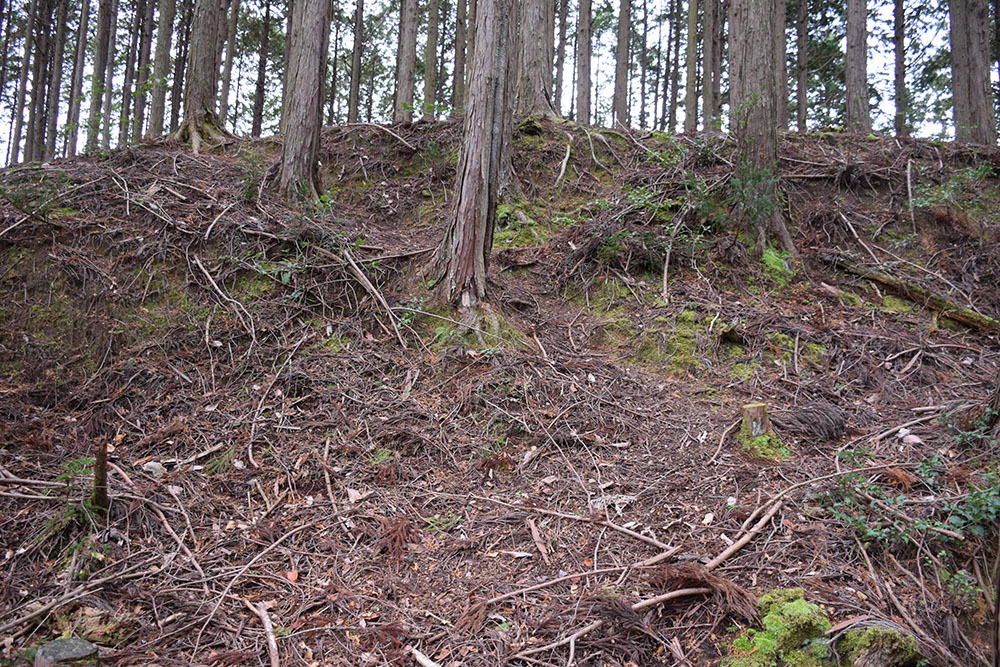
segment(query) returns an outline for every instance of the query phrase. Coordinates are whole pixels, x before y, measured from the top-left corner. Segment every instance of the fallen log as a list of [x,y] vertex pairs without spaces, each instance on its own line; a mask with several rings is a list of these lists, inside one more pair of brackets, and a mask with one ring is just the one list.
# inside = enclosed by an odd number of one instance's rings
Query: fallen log
[[969,308],[961,306],[948,298],[906,280],[850,262],[840,254],[828,253],[823,257],[844,271],[878,283],[886,287],[896,294],[926,307],[937,311],[947,318],[976,329],[1000,332],[1000,321]]

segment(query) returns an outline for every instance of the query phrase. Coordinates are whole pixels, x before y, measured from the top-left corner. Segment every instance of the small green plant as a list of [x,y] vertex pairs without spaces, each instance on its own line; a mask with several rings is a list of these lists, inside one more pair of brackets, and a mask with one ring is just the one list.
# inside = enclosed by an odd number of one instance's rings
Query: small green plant
[[783,286],[787,285],[789,279],[795,275],[795,271],[789,267],[787,260],[789,256],[787,252],[776,250],[769,246],[764,249],[761,259],[764,265],[765,273],[771,278]]
[[373,453],[370,459],[371,463],[376,466],[380,466],[391,461],[395,458],[395,451],[389,448],[379,447]]
[[914,189],[913,205],[917,207],[928,208],[936,206],[954,206],[965,210],[969,206],[970,200],[967,194],[982,185],[983,181],[994,175],[994,168],[991,163],[983,162],[976,166],[963,169],[954,172],[950,179],[939,185],[918,184]]
[[778,186],[778,178],[774,169],[756,167],[745,161],[739,164],[729,183],[728,192],[724,202],[725,207],[742,223],[743,228],[747,230],[766,229],[783,203]]
[[445,516],[435,515],[431,517],[423,519],[427,525],[428,530],[435,533],[443,533],[460,524],[464,523],[465,519],[454,513],[450,513]]
[[230,471],[233,468],[235,455],[235,448],[231,446],[214,457],[208,460],[204,465],[203,472],[207,475],[223,474]]

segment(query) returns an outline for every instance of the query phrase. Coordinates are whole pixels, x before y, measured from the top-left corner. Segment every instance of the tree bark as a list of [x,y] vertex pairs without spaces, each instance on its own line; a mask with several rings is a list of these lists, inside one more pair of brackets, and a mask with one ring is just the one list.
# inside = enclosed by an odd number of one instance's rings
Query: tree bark
[[41,159],[44,145],[45,115],[45,103],[48,75],[51,69],[51,45],[52,7],[50,3],[43,0],[36,9],[36,54],[32,74],[32,92],[30,101],[29,118],[26,136],[25,155],[27,161],[37,161]]
[[166,89],[166,79],[169,69],[171,44],[174,26],[175,6],[175,0],[159,0],[156,41],[153,68],[153,76],[152,95],[150,109],[148,135],[157,137],[163,134],[163,127],[165,111]]
[[905,55],[905,29],[904,0],[894,0],[894,24],[893,37],[895,62],[894,63],[894,102],[895,106],[894,121],[894,128],[896,136],[907,136],[907,108],[908,104],[905,77],[906,72]]
[[133,14],[128,36],[129,41],[126,53],[126,60],[119,118],[118,146],[123,146],[127,144],[131,135],[130,130],[132,115],[131,105],[134,99],[132,88],[135,77],[136,60],[141,22],[144,11],[146,0],[137,0],[133,6]]
[[94,51],[93,72],[89,113],[87,139],[85,147],[86,152],[91,153],[95,152],[98,146],[101,123],[101,109],[105,82],[108,40],[110,39],[111,9],[112,0],[99,0]]
[[255,89],[251,136],[256,137],[261,137],[264,102],[266,92],[266,76],[268,57],[270,31],[271,27],[270,0],[265,0],[263,26],[260,44],[256,85]]
[[776,0],[775,5],[775,28],[774,41],[776,114],[776,118],[779,132],[785,132],[788,128],[788,83],[786,29],[787,25],[786,6],[785,0]]
[[952,57],[952,76],[956,141],[992,145],[996,143],[995,115],[989,78],[989,18],[986,0],[950,0],[950,41]]
[[337,12],[331,12],[333,15],[331,19],[334,29],[333,58],[327,58],[326,68],[330,69],[330,85],[327,92],[328,104],[328,124],[333,125],[335,121],[339,69],[338,64],[338,58],[340,46],[340,21],[338,20],[339,6]]
[[171,98],[171,132],[175,132],[179,126],[181,105],[188,66],[188,57],[190,49],[190,39],[192,30],[193,6],[193,0],[182,0],[182,22],[178,47],[178,55],[175,59],[172,81]]
[[474,55],[476,33],[477,13],[478,0],[468,0],[467,20],[466,24],[467,28],[466,61],[466,72],[464,88],[467,91],[471,81],[472,73],[471,61]]
[[28,13],[24,35],[23,51],[19,73],[14,110],[14,127],[12,133],[10,157],[9,164],[16,164],[19,158],[23,121],[23,114],[26,98],[26,86],[31,59],[35,20],[37,9],[37,0],[31,0],[28,4]]
[[615,82],[613,104],[614,123],[628,129],[629,124],[628,93],[629,67],[630,56],[631,0],[620,0],[617,30],[617,39],[615,71]]
[[577,24],[577,36],[576,57],[577,61],[576,86],[576,122],[581,125],[591,125],[591,73],[592,11],[591,0],[580,0]]
[[[639,121],[639,127],[645,130],[647,113],[646,109],[647,85],[647,66],[648,44],[648,4],[647,0],[642,0],[642,22],[641,45],[639,52],[640,82],[640,98]],[[655,115],[655,100],[654,102],[654,117]]]
[[54,158],[57,136],[57,122],[59,114],[63,68],[63,55],[66,38],[68,6],[68,0],[60,0],[57,11],[56,20],[56,32],[47,98],[45,141],[45,152],[42,160],[48,160]]
[[295,0],[289,31],[287,89],[288,102],[279,179],[279,191],[287,200],[314,199],[318,198],[317,161],[322,114],[324,67],[328,45],[331,5],[330,0]]
[[798,0],[796,29],[797,35],[796,47],[797,51],[796,57],[797,77],[796,84],[797,106],[797,130],[801,133],[806,132],[807,110],[808,62],[808,0]]
[[520,63],[516,97],[516,114],[520,117],[529,116],[556,117],[550,100],[551,88],[547,86],[546,75],[548,59],[546,55],[546,6],[549,0],[521,0],[522,15],[520,39]]
[[424,76],[423,109],[422,118],[427,121],[435,120],[436,112],[437,66],[437,54],[439,23],[439,13],[440,5],[439,0],[430,0],[428,7],[428,18],[427,37],[424,54]]
[[436,253],[435,267],[438,284],[443,285],[445,297],[452,303],[458,302],[464,329],[477,326],[479,305],[487,296],[486,274],[492,243],[497,201],[512,141],[513,72],[517,41],[517,0],[496,0],[484,3],[478,8],[476,46],[472,60],[472,73],[464,121],[464,139],[457,167],[454,207],[450,222]]
[[871,132],[871,124],[867,76],[867,30],[866,25],[867,17],[866,0],[847,0],[847,54],[846,59],[847,131],[866,135]]
[[778,156],[777,145],[776,103],[774,92],[774,49],[760,47],[773,45],[775,3],[785,0],[732,0],[730,8],[730,99],[732,118],[731,131],[736,137],[741,169],[745,171],[749,191],[743,196],[757,202],[771,202],[770,206],[741,207],[736,212],[745,228],[756,228],[758,235],[758,252],[763,251],[768,229],[776,234],[788,252],[796,256],[794,245],[782,218],[781,208],[777,200],[776,173]]
[[145,0],[146,5],[143,15],[138,60],[136,92],[134,118],[132,132],[132,141],[138,141],[143,135],[143,128],[145,120],[146,105],[150,76],[150,54],[152,46],[152,41],[154,10],[154,0]]
[[219,102],[219,121],[223,126],[228,122],[229,100],[232,71],[234,58],[240,6],[240,0],[231,0],[231,6],[228,21],[227,39],[222,74],[222,81]]
[[714,79],[716,68],[715,58],[717,53],[715,44],[720,13],[719,0],[702,0],[704,5],[702,34],[703,74],[702,80],[703,84],[702,108],[703,132],[710,133],[718,123],[716,116],[715,84]]
[[400,0],[400,21],[397,61],[395,92],[395,96],[392,119],[394,123],[408,123],[412,121],[414,94],[416,59],[417,15],[417,0]]
[[195,0],[184,96],[184,119],[175,134],[177,141],[190,142],[193,152],[198,153],[203,142],[218,143],[225,139],[216,112],[218,77],[218,36],[221,20],[219,3],[215,0]]
[[[87,50],[89,21],[90,15],[90,0],[83,0],[80,11],[74,60],[68,104],[67,123],[66,155],[70,157],[76,155],[79,130],[79,122],[82,91],[83,72]],[[0,87],[4,83],[0,79]]]
[[559,0],[559,31],[556,54],[555,71],[555,75],[553,89],[553,108],[557,116],[561,115],[561,107],[563,90],[567,37],[567,28],[568,0]]
[[668,132],[675,133],[677,126],[677,117],[679,94],[681,29],[680,24],[682,12],[681,0],[673,0],[674,6],[672,17],[672,39],[673,55],[671,59],[671,69],[669,103],[667,115]]
[[105,83],[101,119],[102,130],[101,135],[101,147],[106,151],[110,149],[111,114],[112,106],[112,97],[114,89],[115,55],[117,43],[118,27],[117,21],[119,5],[119,0],[112,0],[111,9],[111,21],[107,52],[107,70],[105,76]]
[[[361,63],[363,51],[364,31],[364,15],[363,0],[357,0],[354,16],[354,41],[352,49],[352,54],[347,123],[358,123],[361,71]],[[461,1],[464,7],[464,0],[460,0]]]
[[697,109],[697,41],[698,19],[698,0],[688,0],[687,29],[686,70],[685,97],[685,110],[684,133],[693,133],[697,131],[698,116]]
[[544,55],[545,59],[544,76],[545,87],[549,94],[548,97],[551,106],[551,102],[554,80],[555,36],[555,0],[544,0],[545,17],[544,36],[545,40],[544,45]]

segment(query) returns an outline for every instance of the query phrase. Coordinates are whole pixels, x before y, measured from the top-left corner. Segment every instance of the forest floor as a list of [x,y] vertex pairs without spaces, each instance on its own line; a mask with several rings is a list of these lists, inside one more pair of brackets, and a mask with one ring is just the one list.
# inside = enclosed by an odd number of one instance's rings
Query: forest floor
[[[787,136],[781,148],[781,200],[760,203],[744,197],[760,176],[734,167],[734,147],[723,139],[617,132],[529,120],[516,132],[512,184],[500,208],[490,271],[493,319],[464,337],[430,287],[429,267],[447,215],[461,130],[455,123],[327,128],[321,142],[325,196],[315,205],[289,209],[265,184],[278,143],[241,140],[197,156],[171,143],[150,143],[101,155],[0,171],[0,661],[25,665],[40,642],[73,635],[97,643],[106,664],[521,665],[681,665],[992,664],[1000,505],[996,426],[1000,299],[1000,152],[931,142],[827,135]],[[786,213],[802,258],[796,260],[738,230],[734,212],[765,216],[777,205]],[[740,432],[741,406],[766,402],[776,434],[753,439]],[[109,511],[94,505],[94,473],[107,448]]]

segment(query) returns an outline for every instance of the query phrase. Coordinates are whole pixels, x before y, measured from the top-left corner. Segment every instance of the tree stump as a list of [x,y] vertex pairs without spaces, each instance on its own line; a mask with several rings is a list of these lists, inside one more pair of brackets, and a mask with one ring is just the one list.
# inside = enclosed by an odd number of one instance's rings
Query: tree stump
[[773,430],[769,418],[766,403],[754,403],[742,406],[742,421],[741,434],[751,439],[759,437],[763,435],[773,435]]

